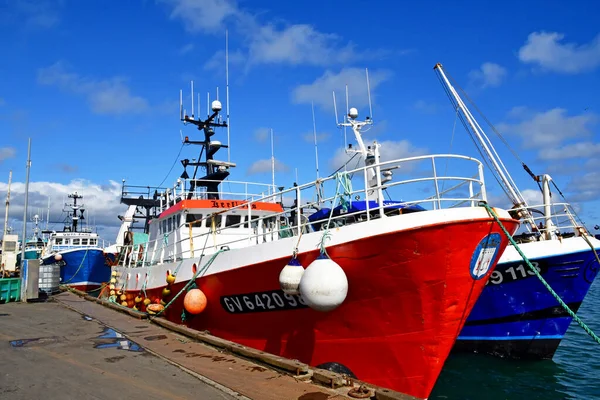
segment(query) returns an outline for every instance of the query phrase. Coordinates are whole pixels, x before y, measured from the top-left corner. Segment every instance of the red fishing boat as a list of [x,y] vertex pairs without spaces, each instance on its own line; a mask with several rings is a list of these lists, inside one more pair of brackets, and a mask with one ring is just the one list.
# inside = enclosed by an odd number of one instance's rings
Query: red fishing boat
[[[129,307],[149,312],[149,307],[171,321],[257,349],[301,361],[320,368],[343,371],[363,381],[427,399],[465,321],[508,242],[497,223],[479,203],[486,200],[482,163],[475,159],[457,155],[429,155],[382,162],[377,141],[366,147],[360,131],[372,124],[371,118],[359,122],[357,109],[350,109],[341,125],[352,128],[364,165],[304,184],[295,184],[291,189],[226,180],[234,163],[214,160],[214,153],[226,146],[212,138],[216,127],[228,127],[220,118],[221,104],[214,100],[211,115],[205,120],[181,114],[184,123],[195,125],[204,136],[193,141],[187,137],[183,142],[203,147],[197,162],[183,159],[184,173],[173,188],[155,193],[152,198],[126,195],[131,192],[124,184],[123,203],[157,207],[157,217],[149,218],[147,243],[122,247],[119,265],[113,266],[113,299]],[[494,209],[511,234],[519,225],[505,210]],[[435,173],[453,163],[461,164],[451,175],[443,176]],[[402,201],[384,200],[384,193],[404,196]],[[396,170],[402,179],[392,179]],[[197,175],[201,167],[206,174]]]

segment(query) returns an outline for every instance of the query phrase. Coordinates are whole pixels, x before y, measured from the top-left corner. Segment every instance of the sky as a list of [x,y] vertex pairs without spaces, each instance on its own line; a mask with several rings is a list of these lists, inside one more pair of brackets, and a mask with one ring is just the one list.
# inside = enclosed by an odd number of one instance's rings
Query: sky
[[[430,2],[304,1],[300,7],[297,3],[260,0],[144,0],[125,2],[58,0],[0,0],[0,199],[5,200],[10,170],[12,177],[9,225],[20,234],[22,226],[28,138],[32,139],[28,219],[34,213],[42,213],[45,227],[46,209],[50,201],[50,228],[60,228],[62,206],[68,193],[78,190],[89,212],[88,219],[106,240],[113,241],[126,206],[119,202],[122,180],[134,185],[171,185],[183,171],[176,159],[196,157],[196,148],[182,147],[181,135],[194,137],[196,131],[179,120],[179,90],[183,90],[186,110],[191,110],[190,80],[199,96],[202,115],[206,112],[207,93],[225,103],[225,39],[227,30],[229,55],[230,159],[237,164],[229,179],[271,183],[270,129],[273,133],[277,184],[289,188],[296,179],[305,183],[316,178],[312,110],[314,103],[320,176],[328,176],[345,160],[343,132],[336,127],[331,91],[336,91],[340,118],[345,109],[344,92],[348,84],[350,102],[364,118],[369,112],[365,68],[369,71],[374,125],[364,140],[382,142],[382,155],[388,159],[433,153],[456,153],[481,158],[461,125],[432,68],[438,61],[507,141],[518,159],[487,126],[483,126],[524,196],[531,202],[540,198],[536,183],[521,169],[521,159],[537,174],[549,173],[589,228],[600,223],[598,178],[599,154],[600,30],[596,21],[600,4],[588,0],[568,5],[561,1],[495,2]],[[499,190],[489,188],[490,201],[503,206],[507,201]],[[222,148],[215,157],[226,161],[228,151]],[[227,142],[226,129],[212,138]],[[487,182],[493,183],[490,171],[486,171]]]

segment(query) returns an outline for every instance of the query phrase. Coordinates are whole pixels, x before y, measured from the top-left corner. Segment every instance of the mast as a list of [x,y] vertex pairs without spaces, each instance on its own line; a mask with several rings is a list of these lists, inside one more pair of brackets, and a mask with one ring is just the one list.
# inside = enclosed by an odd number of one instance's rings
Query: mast
[[[219,184],[229,176],[229,168],[237,166],[235,163],[215,160],[213,155],[221,148],[228,148],[228,145],[224,145],[219,141],[212,141],[211,138],[215,133],[213,128],[220,127],[228,127],[227,122],[223,122],[217,118],[222,108],[220,100],[214,100],[211,104],[211,108],[213,113],[203,120],[199,117],[190,117],[184,113],[179,119],[186,124],[191,124],[196,126],[198,130],[203,132],[204,140],[196,141],[190,140],[187,135],[184,139],[185,144],[202,145],[198,161],[186,159],[181,160],[184,170],[181,176],[182,179],[190,181],[190,192],[187,199],[192,198],[196,187],[206,187],[207,199],[218,199],[219,195],[218,190]],[[205,176],[201,178],[196,178],[198,171],[198,167],[204,168],[206,172]],[[194,167],[194,171],[191,179],[187,172],[188,165]],[[184,108],[180,103],[180,111]],[[204,153],[204,161],[201,160]]]
[[3,237],[7,236],[8,224],[9,207],[10,201],[10,190],[12,178],[12,170],[10,170],[9,174],[8,187],[6,200],[5,205],[5,216],[4,220]]
[[274,149],[274,145],[273,130],[271,127],[270,131],[271,147],[271,159],[272,179],[273,192],[274,194],[276,190],[275,187],[275,164]]
[[25,196],[24,215],[23,219],[22,240],[22,248],[21,259],[23,263],[25,259],[25,242],[26,238],[27,218],[28,198],[29,178],[31,162],[31,138],[29,138],[28,143],[28,152],[26,168]]
[[513,204],[518,210],[519,217],[525,219],[532,229],[537,229],[532,215],[528,208],[528,204],[520,192],[489,139],[481,127],[476,121],[455,89],[451,84],[446,76],[440,63],[437,63],[434,68],[445,85],[451,102],[455,107],[461,111],[464,118],[462,123],[467,123],[471,130],[491,164],[496,174],[500,180],[499,182],[507,195]]
[[[68,211],[68,215],[70,215],[72,220],[70,228],[72,232],[77,232],[79,220],[84,220],[84,211],[83,204],[77,204],[77,200],[84,197],[76,192],[73,193],[68,195],[68,199],[69,198],[73,199],[73,204],[65,204],[65,206],[71,208],[72,211]],[[79,210],[80,214],[79,216],[77,212]]]

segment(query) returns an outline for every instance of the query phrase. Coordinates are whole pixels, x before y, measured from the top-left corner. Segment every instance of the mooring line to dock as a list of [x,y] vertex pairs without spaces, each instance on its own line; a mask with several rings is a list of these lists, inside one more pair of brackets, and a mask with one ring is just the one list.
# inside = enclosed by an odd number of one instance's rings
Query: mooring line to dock
[[482,201],[480,203],[492,216],[499,225],[506,236],[528,266],[535,274],[541,282],[565,310],[584,330],[590,336],[600,345],[600,339],[569,307],[551,287],[541,275],[537,269],[533,266],[529,260],[521,250],[512,236],[506,229],[495,212],[487,203]]

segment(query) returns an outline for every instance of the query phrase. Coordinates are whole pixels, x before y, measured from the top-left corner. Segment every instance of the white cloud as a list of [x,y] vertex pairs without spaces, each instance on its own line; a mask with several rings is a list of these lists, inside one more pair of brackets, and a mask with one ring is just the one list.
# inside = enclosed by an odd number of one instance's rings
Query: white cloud
[[530,206],[534,206],[538,205],[543,204],[543,199],[542,192],[538,189],[526,189],[522,191],[521,190],[521,194],[525,200]]
[[[263,22],[255,15],[239,7],[236,1],[230,0],[161,0],[172,8],[171,18],[182,20],[186,29],[190,32],[214,33],[223,32],[226,27],[233,28],[242,39],[245,54],[242,58],[248,61],[246,67],[262,64],[284,64],[297,65],[301,64],[323,66],[344,63],[367,55],[367,53],[357,54],[351,42],[343,43],[341,38],[335,34],[319,32],[314,26],[307,24],[291,24],[281,20]],[[368,53],[371,58],[374,54],[378,57],[385,56],[388,52],[374,50]],[[209,61],[208,65],[212,66],[215,62]]]
[[488,62],[482,64],[480,68],[469,72],[469,78],[472,84],[478,87],[483,88],[492,87],[496,87],[500,85],[506,77],[508,71],[503,67],[497,64]]
[[525,44],[520,48],[518,56],[521,62],[536,65],[546,70],[562,73],[572,74],[594,70],[600,65],[600,35],[596,36],[592,41],[586,44],[579,45],[571,42],[567,43],[562,42],[565,36],[563,34],[555,32],[534,32],[529,35]]
[[[225,50],[218,50],[204,65],[204,69],[209,70],[220,70],[224,71],[226,63]],[[228,57],[230,66],[243,65],[246,61],[246,56],[239,49],[234,51],[229,51]]]
[[255,130],[254,135],[255,139],[259,142],[264,142],[268,140],[270,136],[270,130],[271,129],[262,127]]
[[19,1],[5,2],[7,6],[4,6],[0,21],[4,20],[8,22],[18,22],[19,26],[32,30],[49,29],[58,25],[61,19],[60,14],[60,9],[63,5],[63,1],[49,0],[17,0]]
[[195,47],[193,43],[188,43],[180,48],[179,53],[180,55],[184,55],[192,51],[194,48]]
[[566,110],[561,108],[556,108],[543,112],[530,113],[528,119],[522,107],[512,113],[512,115],[520,115],[521,121],[513,124],[509,123],[498,124],[497,128],[501,133],[506,132],[517,135],[522,137],[524,148],[537,148],[541,149],[550,148],[558,145],[569,139],[586,137],[590,135],[590,126],[596,122],[597,118],[595,114],[589,113],[573,116],[568,116]]
[[236,15],[239,11],[235,2],[227,0],[161,0],[173,8],[169,18],[182,20],[187,31],[192,32],[201,32],[212,33],[224,30],[224,23],[227,19]]
[[[302,137],[306,142],[310,143],[314,143],[315,139],[315,136],[313,132],[309,132],[302,135]],[[317,133],[316,138],[317,136],[317,143],[328,140],[331,135],[328,133],[321,132],[323,133]]]
[[139,113],[147,111],[149,107],[147,100],[139,96],[132,95],[126,84],[126,80],[121,77],[117,77],[101,80],[81,76],[75,73],[68,72],[63,62],[58,62],[53,65],[38,70],[38,83],[46,85],[58,86],[61,90],[82,95],[86,98],[93,112],[100,114],[114,114]]
[[[251,175],[269,172],[273,171],[272,170],[272,163],[271,159],[262,159],[255,162],[249,167],[247,171],[247,175]],[[275,172],[285,172],[289,171],[289,167],[287,165],[276,159],[275,160]]]
[[346,62],[354,56],[353,46],[349,44],[342,47],[338,46],[339,37],[337,35],[318,32],[311,25],[301,24],[294,24],[280,29],[273,25],[268,25],[260,27],[251,40],[249,46],[249,60],[251,64],[266,64],[287,63],[293,65],[301,64],[322,66]]
[[[368,115],[368,94],[365,70],[357,68],[344,68],[338,74],[328,70],[321,76],[311,83],[297,86],[294,90],[292,96],[295,103],[311,104],[312,100],[317,105],[328,111],[333,110],[333,102],[332,93],[335,89],[338,111],[345,115],[345,85],[348,84],[349,98],[349,107],[364,108],[358,111],[364,116]],[[391,77],[391,73],[384,70],[369,71],[369,76],[372,101],[375,102],[375,92],[378,86]]]
[[[381,145],[380,151],[381,161],[383,162],[397,159],[406,158],[422,155],[427,153],[427,149],[415,147],[414,145],[407,140],[402,140],[400,141],[385,141],[379,142]],[[330,165],[334,170],[341,167],[352,158],[353,154],[347,154],[344,149],[338,149],[330,162]],[[357,168],[364,165],[363,157],[362,156],[356,156],[348,166],[350,168]],[[365,142],[365,146],[369,146],[372,142]],[[355,144],[353,147],[357,148]]]
[[0,163],[1,163],[5,160],[12,158],[14,158],[16,153],[16,149],[12,147],[1,147],[0,150]]
[[423,100],[418,100],[413,104],[412,108],[423,113],[428,114],[433,114],[437,111],[438,107],[436,104],[430,103]]
[[593,172],[589,172],[573,178],[567,187],[567,189],[573,194],[569,197],[574,201],[578,201],[582,202],[587,201],[597,200],[600,194],[600,185],[597,183],[600,182],[600,172],[595,171]]
[[[82,200],[85,205],[87,222],[98,227],[98,231],[103,239],[114,243],[120,222],[117,216],[125,211],[127,206],[120,204],[121,184],[112,180],[105,184],[94,183],[86,180],[76,179],[66,184],[54,182],[29,182],[28,214],[40,214],[45,221],[41,224],[45,227],[46,214],[48,205],[48,199],[50,199],[50,229],[62,229],[62,222],[66,215],[62,212],[65,202],[69,202],[67,195],[76,191],[84,196]],[[25,184],[21,182],[11,182],[11,197],[9,223],[15,228],[23,218],[24,206],[24,190]],[[8,184],[0,181],[0,196],[3,200],[6,196]]]
[[542,160],[546,160],[550,161],[573,158],[584,158],[596,157],[600,155],[600,143],[586,142],[579,142],[566,145],[559,148],[553,148],[545,149],[539,153],[539,158]]

